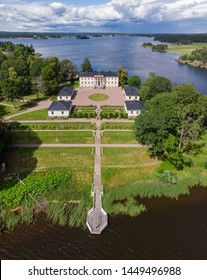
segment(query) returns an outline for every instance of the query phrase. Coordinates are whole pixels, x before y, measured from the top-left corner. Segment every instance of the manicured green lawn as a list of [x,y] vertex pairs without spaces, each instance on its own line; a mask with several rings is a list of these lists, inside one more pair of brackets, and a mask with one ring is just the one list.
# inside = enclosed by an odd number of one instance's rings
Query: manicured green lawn
[[105,144],[137,144],[137,142],[134,135],[132,131],[106,131],[101,133],[103,133],[102,139],[102,143]]
[[134,122],[106,122],[101,124],[101,128],[102,130],[109,129],[133,129]]
[[7,117],[11,115],[25,111],[26,110],[24,110],[17,108],[16,108],[9,106],[1,105],[0,103],[0,117],[3,118]]
[[100,93],[94,93],[96,94],[91,94],[89,97],[90,100],[97,101],[104,101],[108,99],[110,97],[106,94]]
[[11,118],[13,120],[45,120],[49,119],[48,116],[48,109],[41,109],[39,110],[27,113]]
[[39,122],[38,123],[34,122],[20,123],[22,122],[14,122],[9,125],[10,129],[15,130],[58,130],[71,130],[88,129],[95,130],[95,125],[90,122],[41,122],[43,123]]
[[16,131],[14,132],[10,132],[11,136],[11,143],[16,144],[40,144],[38,143],[47,144],[74,144],[78,143],[83,144],[89,144],[94,143],[94,138],[92,132],[88,131],[58,131],[46,132],[42,131],[38,132],[30,131],[32,132],[24,131]]

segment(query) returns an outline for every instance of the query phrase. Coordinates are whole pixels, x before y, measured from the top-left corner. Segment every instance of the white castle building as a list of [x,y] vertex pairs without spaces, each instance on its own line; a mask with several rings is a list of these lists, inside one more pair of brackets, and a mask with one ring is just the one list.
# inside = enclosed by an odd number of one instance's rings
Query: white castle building
[[119,85],[119,79],[117,74],[109,71],[110,72],[105,72],[101,71],[103,72],[85,72],[80,74],[79,79],[80,87],[90,87],[97,88],[114,87],[118,87]]

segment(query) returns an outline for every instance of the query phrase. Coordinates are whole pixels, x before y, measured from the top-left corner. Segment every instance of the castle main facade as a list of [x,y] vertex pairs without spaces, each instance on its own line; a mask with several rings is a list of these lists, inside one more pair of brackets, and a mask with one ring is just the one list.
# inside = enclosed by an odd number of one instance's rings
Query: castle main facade
[[105,72],[101,71],[103,72],[89,72],[81,73],[79,77],[80,88],[81,87],[90,87],[97,88],[114,87],[118,87],[119,85],[119,79],[117,74],[109,71],[110,72]]

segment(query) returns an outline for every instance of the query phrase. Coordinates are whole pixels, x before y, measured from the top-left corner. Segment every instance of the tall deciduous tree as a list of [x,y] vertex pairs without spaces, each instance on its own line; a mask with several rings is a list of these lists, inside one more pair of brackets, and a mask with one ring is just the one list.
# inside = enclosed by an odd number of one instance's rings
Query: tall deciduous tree
[[18,77],[17,73],[13,67],[10,67],[9,70],[9,77],[1,81],[1,85],[2,93],[5,98],[11,100],[13,103],[15,108],[15,100],[23,98],[24,95],[28,94],[29,91],[30,93],[30,81],[27,77],[19,76]]
[[117,70],[118,75],[119,79],[119,82],[121,86],[123,86],[127,85],[128,81],[128,71],[127,69],[123,69],[122,65],[121,67],[120,65]]
[[89,59],[89,58],[86,57],[86,59],[85,57],[81,65],[81,72],[92,72],[93,71],[91,63]]
[[135,76],[131,76],[128,80],[128,85],[131,87],[139,87],[140,83],[140,77],[136,75]]
[[67,60],[62,60],[60,63],[60,77],[61,81],[70,81],[70,82],[74,81],[74,78],[75,80],[77,74],[77,70],[76,65],[69,60],[65,59]]
[[46,66],[42,69],[41,73],[41,77],[44,82],[44,90],[46,94],[51,94],[55,93],[59,86],[60,78],[59,80],[60,63],[58,58],[54,57],[53,57],[46,60]]
[[149,73],[149,78],[144,81],[140,89],[140,96],[143,101],[149,100],[155,96],[157,94],[165,92],[171,92],[172,90],[172,84],[170,80],[166,78],[161,76],[157,76],[153,73]]
[[194,153],[198,152],[198,146],[195,142],[200,139],[204,132],[207,104],[203,100],[202,95],[191,85],[184,84],[183,86],[175,86],[172,93],[166,93],[158,94],[146,103],[146,109],[135,119],[135,135],[138,141],[143,144],[149,146],[149,154],[153,157],[157,157],[162,160],[167,160],[173,164],[174,164],[177,169],[182,169],[185,164],[189,164],[189,160],[185,157],[185,153]]

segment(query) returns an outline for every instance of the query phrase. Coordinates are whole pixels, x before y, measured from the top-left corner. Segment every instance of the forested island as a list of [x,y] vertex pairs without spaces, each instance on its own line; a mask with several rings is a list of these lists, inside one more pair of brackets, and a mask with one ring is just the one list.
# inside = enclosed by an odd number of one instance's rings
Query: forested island
[[144,41],[143,46],[144,48],[147,47],[151,48],[153,52],[166,52],[168,48],[168,45],[166,44],[159,44],[155,45],[150,42],[145,43]]

